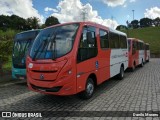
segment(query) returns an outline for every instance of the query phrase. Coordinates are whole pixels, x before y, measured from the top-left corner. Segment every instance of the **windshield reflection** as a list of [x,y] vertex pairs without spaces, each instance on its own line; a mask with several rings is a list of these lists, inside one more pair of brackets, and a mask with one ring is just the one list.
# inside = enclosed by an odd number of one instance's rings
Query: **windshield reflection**
[[17,34],[14,40],[13,55],[12,54],[13,66],[15,68],[24,68],[26,67],[25,63],[26,59],[26,54],[27,56],[28,51],[31,46],[33,42],[33,41],[39,32],[40,31],[29,31],[31,32],[26,32]]
[[41,31],[39,35],[36,39],[31,49],[30,56],[31,56],[33,60],[38,59],[55,59],[65,55],[66,54],[71,51],[71,50],[73,46],[74,41],[79,24],[68,24],[70,25],[66,25],[54,27],[45,29]]

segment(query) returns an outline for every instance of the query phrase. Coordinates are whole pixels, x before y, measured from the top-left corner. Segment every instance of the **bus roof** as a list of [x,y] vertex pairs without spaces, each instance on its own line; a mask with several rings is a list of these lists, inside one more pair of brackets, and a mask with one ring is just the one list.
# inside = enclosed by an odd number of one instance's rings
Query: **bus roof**
[[17,33],[17,35],[20,34],[29,32],[36,31],[40,31],[42,29],[33,29],[31,30],[23,31],[19,33]]
[[72,24],[77,24],[75,23],[79,24],[86,25],[84,24],[94,26],[99,28],[106,29],[112,32],[126,36],[127,36],[126,33],[121,32],[117,30],[115,30],[106,26],[93,22],[89,21],[85,22],[71,22],[59,24],[53,25],[45,28],[45,29],[54,27],[63,25]]
[[128,40],[132,40],[144,43],[144,41],[142,40],[140,40],[136,38],[127,38]]

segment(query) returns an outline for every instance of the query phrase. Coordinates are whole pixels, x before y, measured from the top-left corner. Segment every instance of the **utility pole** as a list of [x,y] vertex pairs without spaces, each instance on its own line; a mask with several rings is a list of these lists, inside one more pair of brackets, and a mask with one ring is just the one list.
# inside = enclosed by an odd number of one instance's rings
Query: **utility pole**
[[132,10],[133,14],[133,21],[134,19],[134,11],[136,10]]
[[86,8],[83,8],[82,13],[82,17],[83,21],[86,21],[86,17],[87,13]]

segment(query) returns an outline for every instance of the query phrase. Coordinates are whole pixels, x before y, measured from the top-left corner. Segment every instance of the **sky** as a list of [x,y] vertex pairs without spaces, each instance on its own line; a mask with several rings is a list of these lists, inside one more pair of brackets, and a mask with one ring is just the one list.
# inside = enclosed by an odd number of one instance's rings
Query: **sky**
[[134,15],[134,19],[140,20],[142,18],[147,17],[153,19],[159,17],[160,17],[160,0],[0,0],[0,15],[10,15],[14,14],[24,18],[33,17],[33,16],[38,17],[42,25],[49,16],[53,16],[57,17],[60,23],[70,22],[77,21],[92,21],[115,29],[118,25],[126,25],[126,21],[132,22],[133,18],[133,14]]

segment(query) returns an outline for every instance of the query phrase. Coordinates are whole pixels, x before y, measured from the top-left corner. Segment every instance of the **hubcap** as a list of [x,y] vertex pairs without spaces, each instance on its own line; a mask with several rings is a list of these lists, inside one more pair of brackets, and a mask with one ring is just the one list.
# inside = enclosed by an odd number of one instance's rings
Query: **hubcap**
[[92,83],[88,83],[87,88],[87,93],[90,95],[92,95],[94,88],[93,84]]

